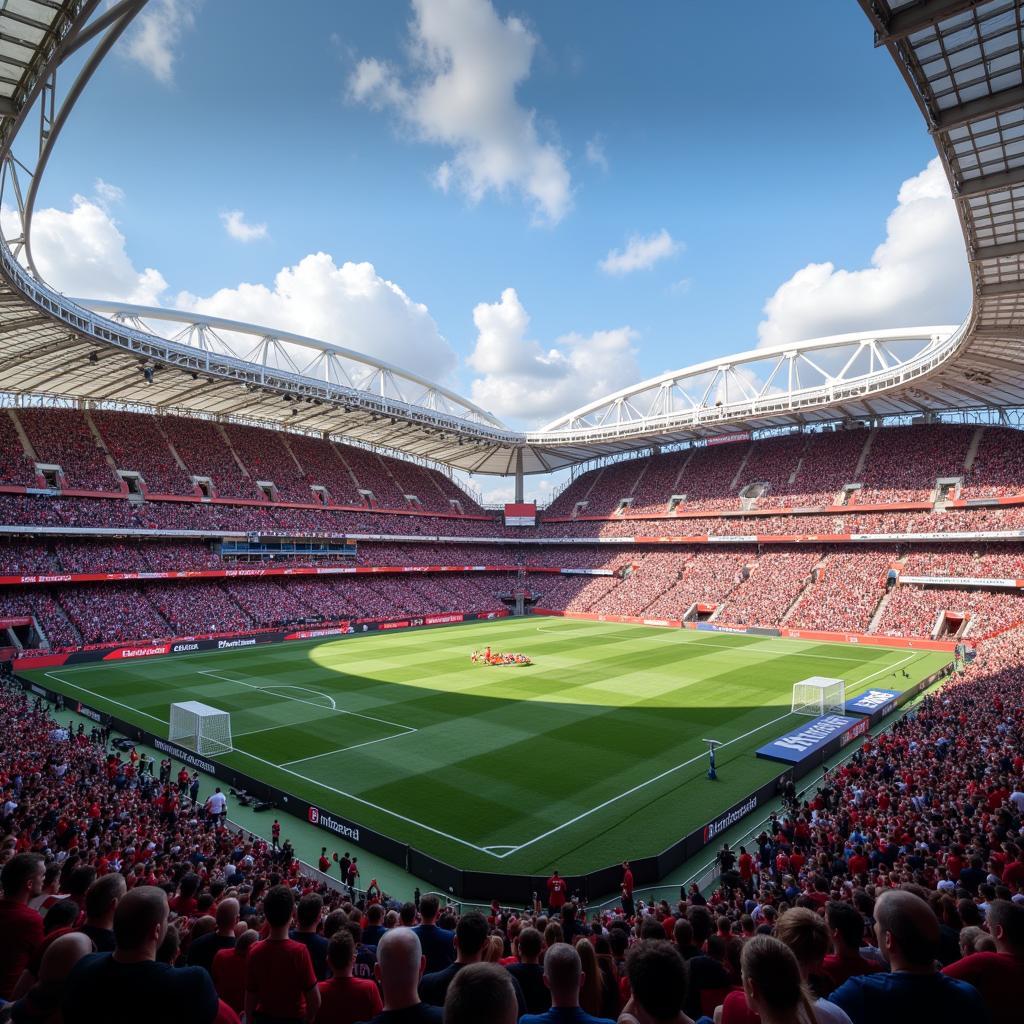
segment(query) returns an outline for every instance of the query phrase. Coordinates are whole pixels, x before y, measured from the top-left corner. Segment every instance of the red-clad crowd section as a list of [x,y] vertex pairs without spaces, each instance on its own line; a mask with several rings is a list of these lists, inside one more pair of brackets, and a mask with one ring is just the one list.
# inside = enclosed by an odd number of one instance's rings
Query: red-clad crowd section
[[[744,436],[612,464],[577,476],[532,528],[510,528],[439,470],[328,439],[209,420],[103,411],[34,407],[0,412],[0,565],[0,619],[33,622],[0,646],[58,648],[373,616],[482,611],[507,607],[516,590],[533,606],[562,612],[806,630],[973,640],[1024,621],[1019,590],[1024,573],[1024,445],[1021,433],[1004,427],[941,424],[818,431],[754,439]],[[348,551],[244,556],[221,551],[226,536],[347,541]]]

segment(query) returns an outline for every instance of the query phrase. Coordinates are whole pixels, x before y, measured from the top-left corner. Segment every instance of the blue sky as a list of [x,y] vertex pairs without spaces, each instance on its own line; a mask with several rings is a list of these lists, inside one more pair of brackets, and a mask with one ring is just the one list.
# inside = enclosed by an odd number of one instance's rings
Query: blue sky
[[512,423],[534,425],[632,380],[766,343],[847,330],[959,321],[970,304],[962,242],[924,121],[887,53],[874,48],[870,26],[854,0],[716,4],[656,0],[638,4],[592,0],[396,0],[275,4],[259,0],[152,0],[138,24],[100,69],[65,131],[42,188],[36,244],[49,277],[64,290],[186,306],[326,337],[392,359],[451,383]]

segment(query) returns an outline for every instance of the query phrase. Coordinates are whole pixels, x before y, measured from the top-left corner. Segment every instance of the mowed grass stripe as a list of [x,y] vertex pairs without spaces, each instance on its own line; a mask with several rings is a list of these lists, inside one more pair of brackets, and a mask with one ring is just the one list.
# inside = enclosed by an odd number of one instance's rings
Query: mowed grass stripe
[[[846,677],[854,693],[865,676],[874,687],[894,684],[876,672],[908,656],[904,651],[572,621],[527,619],[452,628],[178,657],[141,664],[65,669],[69,680],[164,720],[173,700],[198,699],[232,711],[236,726],[274,726],[239,738],[238,747],[278,765],[316,754],[296,767],[308,780],[258,765],[240,753],[228,757],[235,766],[466,868],[542,871],[566,856],[562,870],[588,870],[626,854],[655,853],[777,772],[776,767],[752,758],[753,749],[785,728],[781,723],[721,751],[722,784],[707,785],[700,760],[501,862],[389,816],[385,808],[481,846],[522,844],[702,752],[701,736],[730,739],[788,711],[792,683],[813,674]],[[380,732],[374,723],[287,700],[281,685],[307,687],[334,699],[339,708],[384,718],[419,731],[374,743]],[[524,651],[538,662],[530,669],[473,667],[468,654],[490,642],[495,649]],[[379,812],[319,787],[321,783],[379,804]],[[254,690],[200,674],[201,669],[270,689]],[[936,664],[910,662],[917,680],[943,659],[924,654]],[[330,754],[369,740],[369,746]],[[111,708],[120,717],[131,717],[123,708]]]

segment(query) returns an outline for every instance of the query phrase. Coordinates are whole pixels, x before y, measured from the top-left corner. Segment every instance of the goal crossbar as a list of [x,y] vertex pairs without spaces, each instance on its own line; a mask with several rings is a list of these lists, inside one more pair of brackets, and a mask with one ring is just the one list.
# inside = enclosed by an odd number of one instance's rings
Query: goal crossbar
[[198,701],[186,701],[172,704],[170,709],[169,740],[203,755],[226,753],[233,751],[230,713]]
[[793,684],[791,712],[795,714],[809,715],[818,717],[829,714],[843,714],[845,710],[845,680],[818,676],[813,676]]

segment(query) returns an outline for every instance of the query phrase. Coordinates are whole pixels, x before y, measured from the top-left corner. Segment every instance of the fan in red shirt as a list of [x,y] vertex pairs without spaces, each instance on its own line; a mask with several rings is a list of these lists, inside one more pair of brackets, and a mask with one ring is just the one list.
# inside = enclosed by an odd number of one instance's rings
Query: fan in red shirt
[[290,889],[279,885],[270,889],[263,901],[263,910],[269,929],[269,937],[255,944],[249,954],[246,974],[245,1019],[256,1024],[263,1018],[278,1018],[289,1021],[313,1021],[320,1007],[320,995],[310,955],[306,946],[287,937],[294,909],[294,895]]
[[39,913],[28,906],[29,900],[41,894],[45,873],[45,864],[41,855],[33,853],[20,853],[11,858],[0,872],[0,882],[4,894],[0,902],[0,998],[9,999],[23,971],[44,938],[43,920]]
[[240,1015],[244,1010],[248,957],[251,948],[259,937],[255,930],[249,929],[239,936],[234,947],[218,950],[214,956],[211,967],[211,975],[219,997]]
[[549,908],[553,911],[558,911],[567,902],[567,887],[565,881],[560,877],[559,873],[556,869],[547,881],[548,899]]
[[1006,900],[994,900],[988,905],[988,925],[998,951],[973,953],[945,967],[941,973],[973,985],[981,994],[990,1013],[993,1024],[1012,1024],[1020,1019],[1020,979],[1024,970],[1024,907]]
[[883,971],[884,967],[876,961],[869,960],[861,956],[859,951],[865,935],[865,920],[858,909],[850,904],[840,901],[829,901],[826,905],[826,918],[835,952],[825,956],[822,969],[834,988],[841,986],[848,978]]
[[317,1024],[354,1024],[358,1021],[369,1021],[384,1009],[376,983],[372,980],[352,977],[355,954],[354,938],[348,929],[343,928],[331,938],[327,953],[327,961],[333,976],[318,985],[322,1005],[316,1018]]

